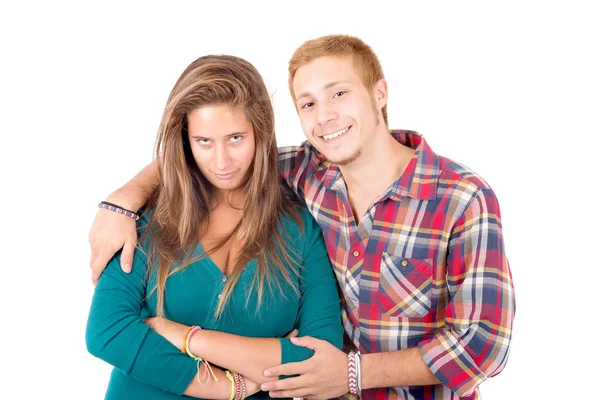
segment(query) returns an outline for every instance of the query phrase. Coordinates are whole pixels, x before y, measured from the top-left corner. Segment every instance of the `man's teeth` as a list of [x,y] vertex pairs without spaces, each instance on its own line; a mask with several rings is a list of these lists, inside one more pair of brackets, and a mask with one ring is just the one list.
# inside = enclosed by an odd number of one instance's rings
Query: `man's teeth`
[[327,135],[325,135],[322,137],[326,140],[330,140],[334,138],[338,137],[347,132],[349,128],[345,128],[343,129],[342,129]]

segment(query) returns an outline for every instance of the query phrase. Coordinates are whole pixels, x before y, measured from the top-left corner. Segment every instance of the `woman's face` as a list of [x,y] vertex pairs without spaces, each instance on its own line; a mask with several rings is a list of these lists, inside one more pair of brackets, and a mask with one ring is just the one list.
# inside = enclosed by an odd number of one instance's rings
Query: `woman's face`
[[243,111],[226,105],[205,106],[197,109],[188,114],[188,138],[195,161],[203,175],[217,188],[221,190],[231,190],[239,188],[246,182],[255,155],[255,144],[253,127],[246,117]]

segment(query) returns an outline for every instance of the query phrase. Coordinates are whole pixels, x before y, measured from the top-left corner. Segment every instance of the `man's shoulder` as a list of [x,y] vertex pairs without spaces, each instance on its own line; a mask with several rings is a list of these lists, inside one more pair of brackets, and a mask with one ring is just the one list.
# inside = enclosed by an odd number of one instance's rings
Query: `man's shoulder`
[[281,162],[286,159],[299,158],[307,159],[311,159],[317,162],[321,162],[326,161],[325,157],[308,141],[304,141],[299,145],[286,146],[282,146],[278,147],[279,158]]
[[446,195],[463,196],[467,195],[474,197],[482,192],[489,193],[493,193],[492,188],[484,178],[467,166],[463,164],[443,156],[438,155],[440,174],[438,180],[438,193],[445,193]]
[[311,175],[315,172],[325,167],[329,166],[329,162],[310,142],[306,141],[298,146],[287,146],[278,148],[279,156],[280,173],[286,179],[290,176],[295,176],[307,174]]

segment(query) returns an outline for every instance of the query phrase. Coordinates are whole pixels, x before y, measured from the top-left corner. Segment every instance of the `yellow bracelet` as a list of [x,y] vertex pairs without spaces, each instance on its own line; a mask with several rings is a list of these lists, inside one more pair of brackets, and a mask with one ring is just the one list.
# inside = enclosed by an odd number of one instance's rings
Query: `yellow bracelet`
[[183,336],[184,340],[184,343],[181,349],[181,350],[183,353],[187,353],[187,340],[189,333],[194,327],[195,326],[191,326],[187,328]]
[[192,336],[196,331],[201,330],[201,328],[197,326],[192,326],[190,330],[187,333],[185,339],[185,345],[184,345],[186,353],[192,358],[198,360],[199,358],[201,362],[202,360],[200,357],[196,356],[191,352],[190,347],[190,340]]
[[231,394],[229,400],[234,400],[235,394],[236,393],[234,379],[232,375],[229,370],[226,370],[225,373],[226,373],[226,377],[231,381],[232,391],[231,389]]

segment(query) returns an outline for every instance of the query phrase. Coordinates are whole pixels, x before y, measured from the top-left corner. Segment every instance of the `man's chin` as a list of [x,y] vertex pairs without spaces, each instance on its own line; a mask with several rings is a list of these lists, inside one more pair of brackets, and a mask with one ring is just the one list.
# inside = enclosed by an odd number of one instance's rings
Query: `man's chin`
[[340,166],[344,166],[348,165],[352,163],[359,158],[361,154],[360,150],[357,151],[357,152],[349,156],[343,157],[329,157],[326,155],[324,156],[328,159],[327,160],[336,165]]

